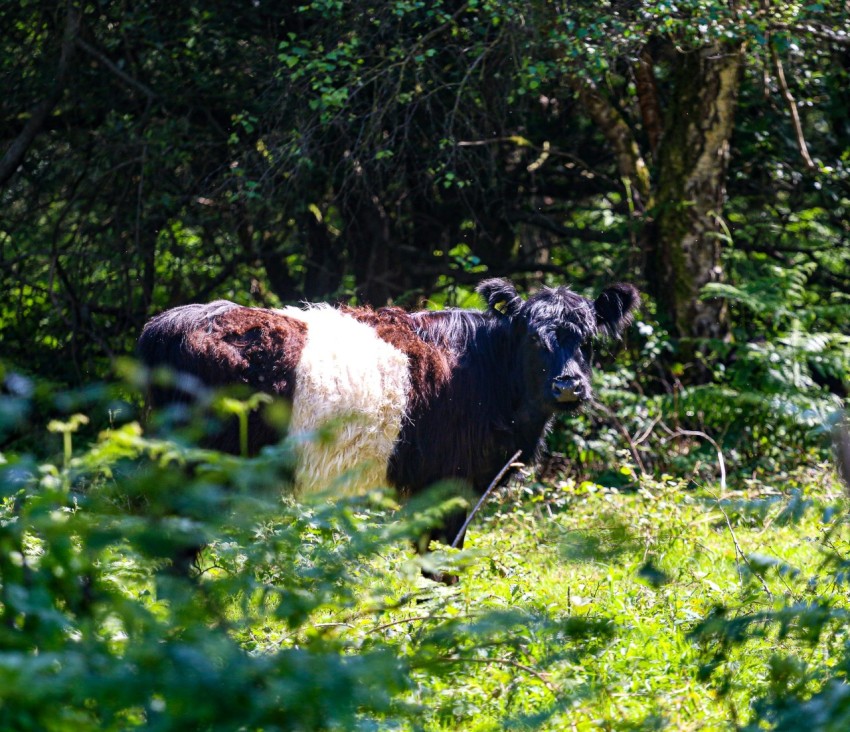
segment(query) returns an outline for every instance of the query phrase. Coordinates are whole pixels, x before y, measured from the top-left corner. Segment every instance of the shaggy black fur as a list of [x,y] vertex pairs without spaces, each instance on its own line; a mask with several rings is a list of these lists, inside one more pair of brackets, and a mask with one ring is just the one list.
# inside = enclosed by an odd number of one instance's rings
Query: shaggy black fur
[[[543,290],[524,302],[509,281],[498,279],[483,282],[477,289],[488,301],[489,309],[486,313],[458,310],[413,313],[420,337],[451,353],[453,364],[451,377],[430,400],[415,406],[404,426],[389,466],[390,481],[413,494],[440,480],[456,478],[468,484],[479,496],[507,460],[519,449],[523,462],[533,462],[551,421],[557,412],[574,410],[591,396],[589,343],[597,331],[616,336],[628,325],[640,297],[635,287],[620,284],[606,289],[594,303],[563,287]],[[466,517],[458,512],[435,537],[451,544]],[[576,399],[562,402],[553,391],[555,382],[569,382]]]

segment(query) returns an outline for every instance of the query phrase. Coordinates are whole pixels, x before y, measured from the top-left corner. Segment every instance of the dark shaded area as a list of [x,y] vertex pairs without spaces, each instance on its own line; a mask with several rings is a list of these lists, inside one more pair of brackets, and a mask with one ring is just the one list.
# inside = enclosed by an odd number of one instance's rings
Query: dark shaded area
[[[243,5],[239,3],[87,6],[39,2],[3,7],[0,198],[0,289],[6,294],[0,317],[4,358],[71,384],[105,373],[110,359],[127,351],[148,316],[174,305],[225,297],[254,306],[333,298],[377,305],[463,298],[484,271],[535,285],[543,280],[595,289],[615,279],[638,281],[660,305],[656,316],[677,337],[728,338],[742,322],[723,299],[700,297],[702,284],[765,276],[770,262],[791,269],[813,263],[806,275],[812,294],[823,300],[847,285],[847,180],[839,160],[847,134],[847,46],[830,33],[830,10],[780,30],[751,17],[747,30],[725,10],[705,37],[692,36],[693,18],[629,4],[606,16],[584,2],[562,11],[520,2],[477,9],[458,3],[393,11],[389,6]],[[789,89],[778,87],[778,67],[761,71],[760,32],[767,33]],[[802,166],[797,152],[801,138],[828,169]],[[792,91],[804,112],[795,123],[784,102]],[[594,59],[610,58],[607,72]]]

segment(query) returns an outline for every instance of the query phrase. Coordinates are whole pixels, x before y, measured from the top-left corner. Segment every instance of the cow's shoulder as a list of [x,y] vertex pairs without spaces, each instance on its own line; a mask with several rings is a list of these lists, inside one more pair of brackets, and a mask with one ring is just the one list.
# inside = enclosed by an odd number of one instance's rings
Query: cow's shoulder
[[341,306],[339,310],[373,329],[380,339],[398,349],[408,357],[411,382],[414,394],[421,397],[436,391],[450,378],[454,355],[436,344],[421,337],[416,321],[410,313],[398,307],[388,307],[378,308]]

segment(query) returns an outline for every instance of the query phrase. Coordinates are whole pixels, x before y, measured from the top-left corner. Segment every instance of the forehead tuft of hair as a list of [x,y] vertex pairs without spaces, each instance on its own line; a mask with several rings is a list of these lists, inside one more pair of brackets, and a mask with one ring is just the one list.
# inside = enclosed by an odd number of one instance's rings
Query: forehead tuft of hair
[[553,334],[557,331],[565,331],[582,341],[597,333],[597,321],[593,303],[564,286],[556,288],[545,288],[530,297],[523,308],[530,328],[544,334]]

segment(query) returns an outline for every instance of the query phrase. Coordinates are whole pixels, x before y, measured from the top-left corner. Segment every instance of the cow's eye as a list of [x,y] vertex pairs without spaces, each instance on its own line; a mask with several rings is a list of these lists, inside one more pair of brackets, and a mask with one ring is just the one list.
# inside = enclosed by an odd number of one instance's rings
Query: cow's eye
[[551,350],[549,339],[545,335],[538,333],[534,333],[531,339],[534,346],[539,349],[547,350]]
[[558,345],[564,350],[572,352],[576,348],[578,339],[576,337],[574,333],[562,333],[557,336]]

